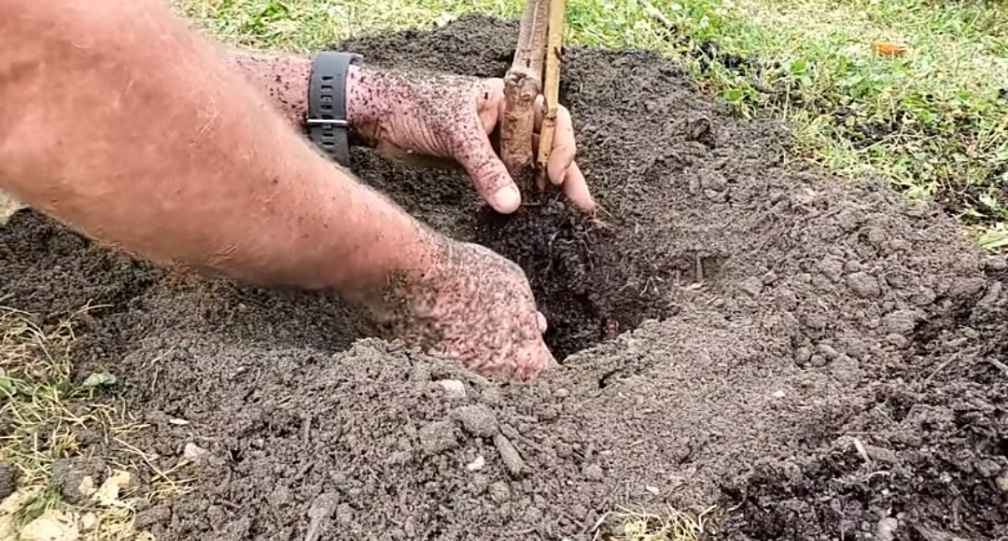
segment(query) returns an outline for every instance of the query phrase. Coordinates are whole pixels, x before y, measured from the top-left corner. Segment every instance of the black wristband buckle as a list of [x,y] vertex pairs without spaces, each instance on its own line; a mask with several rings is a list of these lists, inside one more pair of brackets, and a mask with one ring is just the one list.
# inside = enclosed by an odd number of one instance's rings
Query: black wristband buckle
[[329,156],[342,165],[348,166],[350,161],[349,144],[349,127],[346,108],[346,82],[349,66],[363,58],[357,54],[337,52],[322,52],[313,59],[309,84],[308,111],[306,122],[309,138]]

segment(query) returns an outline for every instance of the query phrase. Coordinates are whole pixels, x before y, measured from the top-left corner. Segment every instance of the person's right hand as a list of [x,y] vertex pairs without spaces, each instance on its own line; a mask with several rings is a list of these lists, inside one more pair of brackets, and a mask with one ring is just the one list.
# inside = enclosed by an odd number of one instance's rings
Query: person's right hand
[[442,238],[438,240],[431,262],[424,272],[395,275],[378,301],[369,303],[374,317],[391,337],[397,337],[430,353],[458,360],[467,368],[483,375],[521,381],[531,381],[545,368],[557,365],[542,338],[547,326],[545,318],[536,308],[535,301],[524,273],[516,264],[479,245],[457,242]]
[[[376,146],[380,153],[413,162],[420,156],[453,160],[466,170],[478,192],[499,213],[513,213],[521,205],[521,193],[494,149],[490,137],[505,113],[504,84],[503,79],[487,79],[441,74],[405,73],[354,66],[348,75],[347,106],[349,119],[356,135]],[[584,176],[575,160],[576,148],[573,126],[569,112],[560,106],[553,148],[546,172],[549,183],[563,191],[573,205],[585,212],[593,212],[597,207]],[[529,143],[538,148],[538,129]]]

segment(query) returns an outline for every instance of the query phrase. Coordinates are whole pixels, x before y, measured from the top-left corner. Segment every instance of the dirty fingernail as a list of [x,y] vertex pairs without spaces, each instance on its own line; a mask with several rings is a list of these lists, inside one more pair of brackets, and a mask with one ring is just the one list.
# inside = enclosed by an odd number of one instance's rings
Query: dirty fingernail
[[521,197],[516,187],[512,185],[508,185],[501,188],[492,195],[490,203],[497,211],[506,214],[514,212],[519,206],[521,201]]
[[540,333],[545,333],[548,328],[548,323],[546,318],[541,312],[537,312],[537,320],[538,326]]

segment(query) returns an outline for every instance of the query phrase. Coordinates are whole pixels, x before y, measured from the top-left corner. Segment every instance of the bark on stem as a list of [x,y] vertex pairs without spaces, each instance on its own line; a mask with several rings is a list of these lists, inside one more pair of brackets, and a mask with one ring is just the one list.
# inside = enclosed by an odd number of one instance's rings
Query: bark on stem
[[545,177],[549,160],[553,145],[558,107],[560,71],[565,25],[566,0],[550,0],[548,30],[548,43],[546,51],[544,97],[545,113],[540,133],[540,139],[538,153],[538,163],[541,177]]
[[510,173],[524,193],[531,193],[534,189],[534,177],[529,170],[535,156],[532,141],[535,116],[535,101],[542,88],[542,77],[546,46],[549,0],[529,0],[520,24],[519,38],[512,66],[505,77],[505,112],[501,128],[501,158]]

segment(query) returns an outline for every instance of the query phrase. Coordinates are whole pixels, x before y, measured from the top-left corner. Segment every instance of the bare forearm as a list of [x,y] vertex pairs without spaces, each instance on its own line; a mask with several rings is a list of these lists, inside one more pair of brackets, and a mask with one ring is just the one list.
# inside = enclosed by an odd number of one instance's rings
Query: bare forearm
[[415,221],[316,154],[260,94],[220,61],[219,53],[191,33],[156,0],[22,3],[1,0],[0,30],[0,183],[37,207],[98,238],[159,261],[204,268],[254,282],[344,289],[368,286],[402,267],[404,261],[423,259],[426,235]]
[[293,127],[303,129],[307,115],[308,84],[311,71],[311,63],[310,59],[294,55],[271,54],[240,50],[227,50],[222,56],[226,63],[264,95]]

